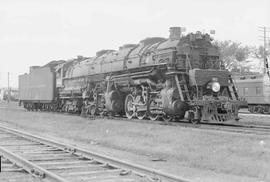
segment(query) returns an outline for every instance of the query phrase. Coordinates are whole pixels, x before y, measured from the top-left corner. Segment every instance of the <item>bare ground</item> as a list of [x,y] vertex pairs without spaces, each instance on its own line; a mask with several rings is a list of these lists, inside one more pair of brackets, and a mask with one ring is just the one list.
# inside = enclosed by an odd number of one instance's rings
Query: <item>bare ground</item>
[[[270,137],[261,135],[241,134],[220,131],[202,130],[194,128],[189,128],[152,124],[133,122],[123,120],[95,119],[97,120],[83,118],[76,116],[60,114],[35,112],[29,112],[18,108],[12,104],[8,105],[4,104],[0,104],[0,119],[1,123],[7,124],[15,128],[23,129],[29,132],[63,141],[67,143],[75,145],[118,158],[161,170],[184,177],[193,181],[270,181]],[[244,120],[248,120],[247,116]]]

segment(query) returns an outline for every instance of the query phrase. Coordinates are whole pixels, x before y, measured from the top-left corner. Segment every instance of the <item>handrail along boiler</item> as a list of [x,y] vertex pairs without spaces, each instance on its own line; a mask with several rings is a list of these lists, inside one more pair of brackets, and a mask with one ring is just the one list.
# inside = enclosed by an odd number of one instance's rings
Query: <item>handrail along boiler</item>
[[126,115],[129,119],[134,118],[142,119],[147,118],[154,120],[161,118],[166,121],[174,119],[183,119],[186,114],[191,122],[196,123],[200,121],[217,121],[221,122],[233,119],[238,120],[238,107],[244,103],[239,99],[229,72],[222,67],[222,62],[219,58],[219,51],[217,47],[212,44],[212,39],[209,34],[204,34],[199,32],[182,35],[181,27],[170,27],[170,35],[168,39],[157,37],[147,38],[139,42],[139,44],[127,44],[120,47],[119,50],[104,50],[97,52],[96,56],[88,58],[82,58],[58,64],[49,64],[50,68],[55,75],[55,97],[49,102],[45,103],[40,99],[28,99],[19,98],[27,109],[58,110],[69,112],[78,112],[89,115],[103,114],[122,115]]

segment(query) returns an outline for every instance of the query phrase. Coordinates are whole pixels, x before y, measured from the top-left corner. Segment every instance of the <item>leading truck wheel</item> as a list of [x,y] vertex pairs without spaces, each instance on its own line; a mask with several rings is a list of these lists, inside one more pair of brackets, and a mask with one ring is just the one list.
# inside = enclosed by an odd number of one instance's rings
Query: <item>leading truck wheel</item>
[[134,117],[135,115],[135,106],[133,105],[134,99],[134,97],[130,94],[129,93],[126,97],[125,102],[125,110],[127,118],[130,119]]
[[200,119],[195,119],[195,112],[193,111],[189,111],[188,118],[189,122],[191,122],[193,124],[199,124],[200,123]]

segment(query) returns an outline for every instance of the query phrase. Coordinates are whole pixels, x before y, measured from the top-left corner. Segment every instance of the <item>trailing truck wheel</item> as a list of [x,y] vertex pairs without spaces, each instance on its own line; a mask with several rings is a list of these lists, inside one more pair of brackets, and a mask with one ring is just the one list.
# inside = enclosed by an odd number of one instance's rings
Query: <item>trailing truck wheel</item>
[[150,100],[149,104],[148,105],[148,115],[150,120],[154,121],[158,120],[159,116],[159,114],[155,113],[155,111],[151,109],[154,107],[156,107],[157,104],[156,103],[154,100]]
[[163,115],[162,116],[163,121],[168,122],[172,121],[173,119],[174,118],[170,115],[165,114]]
[[149,114],[149,119],[153,121],[154,121],[158,120],[159,116],[158,114]]
[[136,113],[136,117],[141,120],[145,118],[146,116],[146,111],[137,111]]
[[125,110],[127,118],[130,119],[134,117],[135,115],[135,106],[133,105],[134,99],[134,97],[130,94],[129,93],[126,97],[125,102]]
[[96,106],[95,105],[91,105],[88,110],[88,114],[91,114],[89,115],[94,116],[96,113]]
[[158,120],[159,116],[160,115],[154,114],[150,114],[149,117],[150,120],[154,121]]

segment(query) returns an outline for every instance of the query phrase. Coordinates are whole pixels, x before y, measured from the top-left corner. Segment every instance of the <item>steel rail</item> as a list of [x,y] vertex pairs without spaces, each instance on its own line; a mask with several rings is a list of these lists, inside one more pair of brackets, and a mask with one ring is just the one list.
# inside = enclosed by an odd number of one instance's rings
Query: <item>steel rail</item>
[[266,117],[270,117],[270,114],[268,113],[253,113],[247,112],[239,111],[239,115],[246,116],[244,115],[249,116],[247,115],[251,116],[255,116]]
[[[244,123],[240,124],[239,122],[231,123],[225,123],[227,122],[221,123],[223,122],[217,123],[219,122],[211,123],[204,122],[197,124],[193,124],[187,121],[185,122],[175,122],[155,121],[148,120],[142,119],[144,120],[137,119],[135,118],[130,120],[126,118],[116,117],[108,117],[108,119],[117,120],[124,120],[130,122],[144,123],[151,124],[155,124],[172,126],[177,127],[186,127],[200,129],[205,129],[220,130],[225,129],[222,131],[233,132],[243,132],[248,131],[248,133],[251,133],[252,131],[257,132],[259,131],[264,132],[270,133],[270,125],[252,124],[253,125]],[[270,117],[270,115],[266,115],[268,116],[262,116],[265,117]],[[97,117],[99,116],[95,117],[97,118],[104,119],[101,117]],[[234,130],[228,130],[230,129],[236,129]]]
[[63,150],[69,151],[75,154],[80,155],[83,157],[89,158],[93,158],[97,160],[102,162],[111,164],[120,168],[122,168],[128,171],[132,171],[133,173],[143,177],[146,177],[151,176],[153,180],[158,180],[172,182],[186,182],[191,181],[182,177],[181,177],[157,170],[136,164],[128,162],[104,155],[84,149],[66,144],[57,142],[43,137],[38,136],[28,133],[6,127],[7,126],[0,125],[0,129],[7,131],[10,133],[21,136],[30,140],[42,143],[47,145],[51,145]]
[[198,128],[205,129],[218,130],[228,132],[240,133],[251,134],[265,135],[269,135],[270,133],[270,128],[268,127],[262,127],[254,125],[237,125],[231,124],[233,125],[227,124],[228,125],[224,124],[214,125],[209,124],[207,125],[200,125],[202,126]]
[[270,125],[264,125],[254,124],[252,125],[248,124],[244,124],[234,123],[236,124],[228,123],[216,123],[210,123],[204,122],[197,124],[193,124],[187,121],[183,122],[174,122],[156,121],[148,120],[142,119],[144,120],[137,119],[135,118],[130,120],[130,119],[112,116],[108,117],[100,117],[98,116],[93,118],[103,119],[105,118],[113,120],[124,120],[127,122],[144,123],[149,124],[168,125],[166,126],[180,127],[191,128],[200,129],[217,130],[221,130],[227,132],[233,132],[238,133],[240,132],[245,133],[252,134],[256,132],[263,132],[268,134],[269,133],[270,135]]
[[13,163],[21,167],[30,174],[41,179],[46,178],[46,180],[48,179],[49,181],[56,182],[68,182],[68,181],[59,176],[58,176],[51,172],[47,170],[42,168],[31,162],[26,160],[23,158],[11,152],[0,146],[0,155],[4,156],[6,158]]

